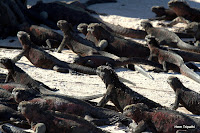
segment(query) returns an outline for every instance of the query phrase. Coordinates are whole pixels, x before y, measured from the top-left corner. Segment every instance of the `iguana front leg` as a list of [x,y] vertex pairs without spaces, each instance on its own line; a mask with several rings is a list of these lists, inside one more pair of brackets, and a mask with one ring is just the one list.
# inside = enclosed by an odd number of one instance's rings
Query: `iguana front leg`
[[12,75],[9,71],[6,77],[5,82],[6,83],[8,83],[11,78],[12,80]]
[[24,56],[26,51],[24,50],[12,59],[13,63],[15,63],[19,60]]
[[152,61],[153,55],[151,50],[150,53],[150,54],[148,58],[149,61]]
[[58,53],[62,53],[61,52],[64,48],[66,44],[67,42],[68,44],[68,39],[69,38],[65,37],[65,34],[63,38],[63,39],[57,50]]
[[195,46],[199,47],[200,45],[200,41],[198,40],[199,41],[195,41],[194,46]]
[[147,126],[148,127],[146,123],[142,120],[143,121],[140,121],[134,132],[135,133],[140,133],[146,130]]
[[166,73],[167,72],[166,61],[164,61],[162,62],[163,68],[163,69]]
[[59,42],[59,41],[52,39],[48,39],[47,38],[46,43],[49,49],[50,49],[54,48],[52,47],[55,46],[60,43]]
[[174,104],[172,104],[170,108],[174,110],[176,110],[179,106],[179,99],[180,95],[179,97],[179,92],[176,91],[175,95],[176,93],[175,100]]
[[33,131],[34,129],[34,133],[45,133],[46,131],[46,127],[44,123],[37,123],[34,127]]
[[114,85],[108,85],[107,88],[106,94],[104,96],[97,105],[98,106],[104,107],[109,100],[110,100],[112,93],[112,91],[114,87]]

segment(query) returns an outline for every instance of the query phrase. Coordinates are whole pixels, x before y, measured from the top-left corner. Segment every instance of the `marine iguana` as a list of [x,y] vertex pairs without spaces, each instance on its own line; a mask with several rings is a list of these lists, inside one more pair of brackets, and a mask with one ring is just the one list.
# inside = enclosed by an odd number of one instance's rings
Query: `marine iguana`
[[16,61],[19,60],[24,54],[26,57],[34,66],[42,68],[55,70],[59,72],[68,72],[73,70],[74,71],[81,72],[79,73],[94,74],[94,75],[96,74],[95,70],[92,69],[88,67],[86,67],[79,65],[71,63],[66,63],[68,62],[61,61],[55,57],[46,52],[42,49],[41,49],[35,45],[31,42],[30,37],[26,32],[19,31],[17,35],[20,42],[22,44],[23,50],[15,59],[12,59]]
[[[47,28],[35,25],[23,24],[25,25],[21,25],[18,30],[20,31],[24,31],[28,33],[30,36],[32,42],[38,46],[46,46],[44,47],[48,46],[50,48],[57,48],[61,42],[63,38],[63,36],[56,32],[50,29],[47,29]],[[47,40],[48,40],[52,42],[52,43],[47,44],[46,41]],[[52,44],[49,46],[47,45]]]
[[147,130],[145,129],[150,129],[150,132],[157,133],[170,133],[191,132],[196,133],[200,132],[200,128],[199,126],[193,119],[186,115],[177,111],[165,109],[149,109],[148,106],[143,103],[137,103],[139,104],[134,104],[126,106],[124,109],[123,114],[133,119],[138,125],[136,128],[135,133],[139,133],[145,131]]
[[190,21],[200,22],[200,10],[195,8],[190,7],[188,3],[184,0],[170,0],[168,3],[169,8],[175,12],[178,17],[182,17]]
[[[141,44],[131,40],[127,39],[124,38],[118,35],[113,34],[113,33],[106,30],[102,24],[95,23],[91,23],[88,27],[88,32],[89,32],[95,37],[97,41],[106,40],[108,43],[109,44],[105,47],[104,45],[103,48],[105,48],[104,50],[108,52],[116,55],[120,57],[138,57],[145,58],[148,56],[149,50],[149,49]],[[98,46],[101,47],[102,47],[102,46]]]
[[150,108],[154,108],[161,107],[163,106],[151,100],[134,91],[121,82],[119,80],[117,75],[111,67],[107,66],[101,66],[97,68],[97,75],[102,79],[106,86],[107,91],[106,92],[106,93],[99,103],[98,102],[98,106],[104,106],[109,100],[115,105],[118,110],[122,112],[124,107],[130,104],[143,103],[148,104],[146,105]]
[[64,20],[60,20],[57,22],[57,26],[60,28],[64,35],[63,39],[59,47],[58,48],[57,52],[61,52],[63,49],[65,45],[75,53],[81,56],[85,56],[95,54],[99,54],[98,52],[99,50],[95,45],[94,43],[88,40],[84,39],[81,37],[76,33],[74,33],[73,28],[72,30],[71,24]]
[[166,29],[162,28],[157,28],[152,26],[152,24],[146,21],[145,23],[145,21],[141,23],[141,25],[145,30],[148,34],[149,35],[151,35],[155,37],[158,41],[160,45],[165,45],[176,48],[179,48],[183,50],[194,52],[200,53],[200,47],[195,46],[188,44],[184,42],[174,33]]
[[15,83],[19,83],[20,84],[25,85],[32,89],[32,91],[37,91],[35,92],[41,93],[51,91],[57,91],[57,89],[54,89],[50,88],[41,82],[34,79],[25,72],[20,68],[13,63],[11,59],[6,58],[2,58],[1,60],[0,58],[0,64],[5,67],[4,68],[8,70],[8,74],[6,78],[5,82],[9,81],[9,79],[13,79]]
[[[72,133],[76,132],[85,133],[91,132],[92,133],[103,133],[105,132],[95,126],[91,123],[87,121],[80,117],[78,117],[74,115],[66,114],[62,114],[58,112],[48,111],[42,108],[41,107],[38,103],[33,103],[24,101],[19,103],[18,109],[21,113],[27,120],[31,126],[31,127],[34,131],[39,128],[37,124],[39,123],[43,123],[42,126],[46,127],[46,132],[50,132],[55,133],[53,132],[65,133],[67,132]],[[41,128],[38,132],[40,132]],[[43,127],[42,130],[44,130]]]
[[111,125],[115,123],[120,121],[121,122],[125,125],[128,126],[132,121],[130,118],[126,117],[125,117],[119,113],[112,110],[98,107],[93,106],[88,103],[78,99],[54,95],[43,95],[45,96],[35,98],[31,100],[28,101],[33,104],[37,103],[41,108],[45,110],[49,110],[58,111],[65,114],[67,113],[68,114],[76,115],[86,119],[87,120],[94,123],[94,124],[99,126],[104,125]]
[[200,94],[190,89],[185,87],[177,77],[169,76],[171,77],[168,77],[167,81],[168,83],[174,91],[176,95],[174,104],[172,108],[172,109],[176,110],[179,106],[179,102],[182,105],[188,110],[194,114],[199,115],[200,113],[200,108],[199,110],[200,102]]
[[177,16],[174,11],[170,9],[166,9],[165,7],[161,6],[153,6],[151,9],[151,11],[155,13],[156,15],[156,17],[155,18],[151,18],[148,20],[165,20],[170,21],[176,18]]
[[149,46],[150,51],[150,55],[148,59],[151,60],[152,60],[152,56],[153,58],[154,56],[158,58],[158,62],[163,65],[164,72],[165,71],[167,71],[166,64],[167,63],[175,64],[175,65],[179,67],[180,71],[180,73],[190,78],[199,83],[200,83],[200,76],[196,73],[191,70],[185,65],[183,60],[182,57],[175,53],[168,51],[160,49],[158,42],[155,38],[156,37],[154,37],[150,35],[146,36],[147,45]]
[[55,95],[51,94],[53,95],[44,95],[40,97],[27,101],[32,104],[38,104],[42,110],[49,110],[58,111],[65,114],[71,114],[79,116],[88,120],[89,121],[93,122],[96,125],[110,125],[120,121],[123,124],[127,126],[132,122],[131,118],[125,117],[121,114],[112,110],[93,106],[88,103],[78,99],[62,96]]

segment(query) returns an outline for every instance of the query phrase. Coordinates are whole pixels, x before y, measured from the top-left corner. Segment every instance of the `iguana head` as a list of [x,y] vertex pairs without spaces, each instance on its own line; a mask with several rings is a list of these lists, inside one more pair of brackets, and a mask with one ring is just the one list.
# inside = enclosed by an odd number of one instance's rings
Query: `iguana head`
[[72,31],[73,31],[72,25],[65,20],[60,20],[57,22],[57,26],[65,33]]
[[199,28],[199,24],[196,22],[192,22],[188,24],[187,25],[184,29],[187,33],[189,33],[193,34],[197,33],[197,32]]
[[162,6],[154,6],[151,8],[152,12],[153,12],[159,17],[165,15],[165,8]]
[[91,33],[93,35],[99,40],[100,38],[100,40],[107,39],[109,36],[110,38],[109,33],[110,32],[108,32],[103,24],[96,23],[92,23],[88,25],[87,31]]
[[147,105],[143,103],[139,103],[135,104],[127,105],[123,110],[123,115],[127,116],[133,119],[136,123],[140,122],[143,116],[143,112],[145,111],[149,111],[149,109]]
[[79,56],[75,58],[74,59],[73,63],[85,66],[89,67],[94,68],[95,65],[93,61],[92,60],[87,58],[87,56],[85,57]]
[[38,103],[34,103],[27,101],[23,101],[19,103],[18,107],[18,111],[27,118],[30,119],[34,118],[32,117],[37,117],[36,114],[38,114],[40,111],[40,105]]
[[150,28],[152,28],[153,27],[151,23],[148,21],[145,21],[141,22],[142,29],[143,27],[145,30],[146,31]]
[[77,30],[85,35],[87,34],[87,32],[88,24],[84,23],[82,23],[77,26]]
[[98,76],[103,80],[105,84],[111,84],[115,82],[116,80],[119,81],[118,76],[114,70],[109,66],[99,66],[96,71]]
[[16,102],[19,103],[22,101],[27,101],[33,99],[35,96],[36,98],[36,93],[33,93],[33,90],[28,88],[14,88],[12,92],[12,96],[13,95]]
[[148,34],[145,38],[146,41],[148,46],[149,46],[150,49],[152,46],[160,48],[158,47],[160,47],[158,42],[154,36],[149,35]]
[[167,82],[171,87],[171,89],[172,87],[175,92],[177,89],[181,89],[183,86],[183,85],[180,80],[176,77],[172,76],[169,76],[167,80]]
[[32,42],[31,43],[30,35],[27,33],[23,31],[19,31],[17,34],[18,39],[20,42],[23,48],[24,49],[30,48],[28,47],[30,46]]
[[0,59],[0,67],[5,68],[9,70],[13,70],[13,66],[14,64],[11,59],[7,58],[4,58]]

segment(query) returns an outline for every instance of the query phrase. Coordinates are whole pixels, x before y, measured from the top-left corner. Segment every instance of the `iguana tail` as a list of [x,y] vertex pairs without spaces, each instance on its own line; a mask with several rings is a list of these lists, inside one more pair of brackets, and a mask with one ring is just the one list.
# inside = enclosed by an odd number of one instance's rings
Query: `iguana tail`
[[120,58],[120,60],[117,64],[116,62],[117,66],[114,67],[117,67],[124,66],[128,64],[140,64],[152,66],[160,70],[162,70],[162,65],[158,63],[150,61],[145,59],[134,57],[130,58]]
[[179,43],[177,43],[177,47],[183,50],[193,52],[200,53],[200,47],[191,45],[186,43],[182,41]]
[[8,123],[2,124],[1,123],[0,130],[3,132],[11,132],[15,133],[13,132],[26,133],[31,133],[28,131],[25,130],[27,129],[20,128],[10,124],[8,124],[9,122],[8,120]]
[[183,63],[180,67],[180,72],[181,74],[186,76],[190,78],[199,83],[200,83],[200,75],[199,75],[190,69],[184,64]]
[[91,67],[86,67],[81,65],[75,64],[69,64],[70,69],[75,71],[78,72],[91,75],[96,75],[96,69],[90,68]]
[[74,64],[62,63],[65,64],[60,67],[61,66],[54,66],[53,69],[54,70],[58,72],[66,73],[70,73],[68,72],[72,71],[76,73],[77,72],[78,73],[82,73],[92,75],[96,75],[96,69],[80,65],[76,64]]
[[87,101],[85,100],[91,100],[99,98],[104,96],[106,94],[95,94],[97,95],[85,96],[73,96],[73,98],[77,98],[78,99]]

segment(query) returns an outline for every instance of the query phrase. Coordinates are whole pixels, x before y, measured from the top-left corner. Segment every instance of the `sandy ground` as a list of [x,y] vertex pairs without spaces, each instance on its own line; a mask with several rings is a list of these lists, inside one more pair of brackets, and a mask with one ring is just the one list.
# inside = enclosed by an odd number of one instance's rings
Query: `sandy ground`
[[[24,57],[15,64],[20,67],[35,79],[40,81],[52,88],[56,88],[59,89],[59,93],[63,93],[69,95],[75,95],[86,96],[96,94],[102,94],[106,92],[106,89],[104,84],[98,76],[82,75],[78,75],[64,74],[60,73],[50,70],[38,68],[34,66]],[[154,77],[154,80],[149,79],[137,72],[128,70],[128,69],[121,68],[116,70],[118,75],[131,81],[137,85],[133,86],[132,84],[126,83],[125,84],[134,90],[148,98],[165,106],[169,106],[174,102],[175,98],[175,94],[166,81],[169,76],[175,76],[179,78],[185,86],[199,93],[199,84],[192,80],[186,77],[176,73],[159,73],[147,72]],[[125,27],[131,27],[137,29],[141,29],[140,22],[144,19],[154,17],[154,14],[149,9],[154,5],[162,5],[166,7],[168,0],[153,0],[151,1],[147,0],[143,0],[143,4],[138,0],[134,0],[134,2],[131,0],[118,0],[118,3],[104,4],[98,4],[88,7],[98,12],[110,14],[109,16],[98,16],[103,20],[108,22],[121,25]],[[61,53],[46,51],[63,61],[72,62],[74,57],[77,56],[69,50],[65,50]],[[4,49],[3,47],[0,51],[0,56],[12,58],[22,50]],[[16,37],[10,37],[5,40],[0,40],[0,44],[3,45],[21,46]],[[100,127],[114,133],[123,133],[128,130],[125,128],[118,128],[116,125],[112,126]],[[200,7],[200,6],[197,0],[193,0],[194,2],[189,1],[191,6],[196,7]],[[178,110],[187,114],[191,114],[187,110],[183,108],[179,108]],[[6,69],[0,69],[0,73],[7,73]],[[35,0],[28,0],[30,5],[34,4]],[[8,41],[12,39],[17,40],[12,43]],[[47,3],[51,0],[46,0]],[[156,25],[157,21],[153,24]]]

